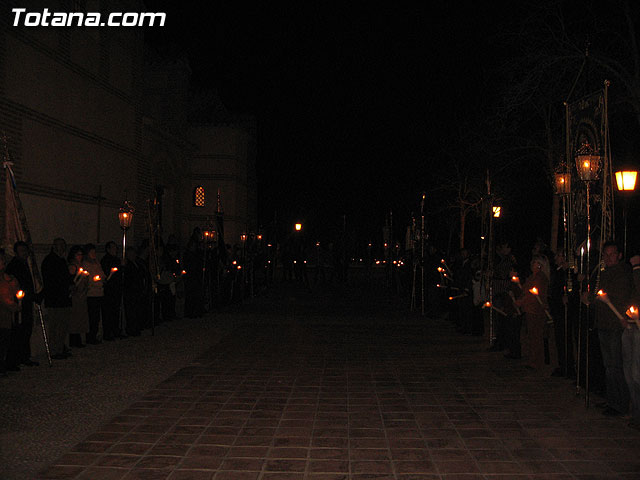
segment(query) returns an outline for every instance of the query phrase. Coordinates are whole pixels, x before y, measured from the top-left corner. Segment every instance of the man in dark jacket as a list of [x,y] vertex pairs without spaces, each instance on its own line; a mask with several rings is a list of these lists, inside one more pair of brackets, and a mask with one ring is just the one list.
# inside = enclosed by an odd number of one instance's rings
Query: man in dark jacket
[[71,355],[66,343],[68,339],[72,302],[70,294],[72,283],[72,276],[69,272],[66,257],[67,244],[63,238],[55,238],[50,252],[43,261],[41,266],[44,286],[44,298],[49,327],[49,336],[52,359],[64,359]]
[[34,302],[39,301],[39,295],[35,292],[34,282],[31,269],[29,262],[30,253],[28,245],[23,241],[19,241],[14,244],[14,250],[15,256],[10,262],[6,269],[6,273],[15,277],[25,294],[22,300],[21,323],[14,323],[11,334],[11,342],[7,358],[7,364],[10,369],[15,369],[18,365],[23,364],[27,366],[38,366],[38,362],[31,360],[31,353],[30,342],[33,329],[34,313]]
[[608,303],[602,295],[598,301],[594,301],[598,296],[597,292],[583,295],[583,302],[587,303],[594,302],[596,323],[605,370],[606,380],[606,392],[607,408],[602,412],[608,416],[618,416],[627,413],[629,402],[629,393],[623,371],[622,346],[622,334],[627,324],[618,318],[609,303],[622,315],[627,310],[633,290],[633,280],[631,267],[627,264],[622,262],[622,255],[619,248],[615,242],[606,242],[603,246],[603,252],[602,257],[606,268],[601,272],[600,283],[600,291],[607,296]]
[[116,256],[117,252],[117,247],[114,241],[108,241],[105,246],[106,253],[101,260],[101,266],[106,276],[106,280],[104,286],[104,296],[103,301],[105,306],[104,310],[106,314],[103,320],[103,338],[108,341],[122,336],[120,321],[120,307],[122,299],[122,260]]

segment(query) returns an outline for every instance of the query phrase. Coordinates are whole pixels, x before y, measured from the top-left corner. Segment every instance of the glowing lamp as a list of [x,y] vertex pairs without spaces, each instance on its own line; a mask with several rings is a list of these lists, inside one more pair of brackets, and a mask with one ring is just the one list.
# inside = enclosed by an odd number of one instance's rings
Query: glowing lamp
[[98,275],[96,275],[93,277],[93,281],[95,282],[99,282],[101,279],[102,278]]
[[617,186],[619,191],[634,191],[636,183],[638,171],[617,171],[615,174]]
[[493,206],[492,209],[493,217],[495,218],[499,218],[501,215],[501,207],[499,206]]
[[295,230],[297,231],[301,231],[302,229],[302,224],[300,223],[296,223],[295,226]]
[[245,242],[247,238],[247,235],[245,234],[241,234],[240,238],[242,242]]
[[577,151],[575,157],[577,173],[583,181],[593,181],[598,179],[602,158],[588,142],[584,142]]
[[556,173],[554,176],[555,193],[558,195],[566,195],[571,193],[571,173]]
[[119,210],[118,216],[119,220],[120,226],[124,231],[131,227],[131,226],[133,220],[134,208],[130,205],[128,201],[125,201],[123,206]]

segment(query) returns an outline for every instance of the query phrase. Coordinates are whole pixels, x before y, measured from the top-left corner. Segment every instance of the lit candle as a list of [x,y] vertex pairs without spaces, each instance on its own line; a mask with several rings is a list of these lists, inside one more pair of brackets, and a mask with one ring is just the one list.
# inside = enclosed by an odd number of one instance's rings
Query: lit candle
[[581,247],[580,262],[580,274],[583,274],[584,270],[584,247]]
[[118,269],[117,267],[112,267],[110,271],[110,273],[107,279],[107,283],[110,280],[114,273],[115,273],[119,270]]
[[[639,328],[640,326],[640,314],[638,308],[634,306],[630,306],[628,310],[627,309],[626,314],[631,320],[631,322],[634,322]],[[631,327],[630,323],[627,327],[627,328],[631,328]]]
[[22,321],[22,310],[21,312],[22,304],[22,300],[25,296],[25,292],[22,290],[18,290],[15,295],[17,299],[18,303],[19,310],[18,315],[18,321],[21,325]]
[[550,322],[554,321],[550,313],[546,307],[544,305],[541,299],[540,300],[538,289],[534,286],[528,291],[534,295],[538,302],[543,308],[546,316],[549,321]]
[[101,279],[102,278],[98,275],[96,275],[93,277],[93,281],[95,282],[99,282]]
[[611,302],[608,296],[603,290],[599,290],[597,293],[597,298],[605,303],[614,314],[621,322],[624,318],[617,309]]

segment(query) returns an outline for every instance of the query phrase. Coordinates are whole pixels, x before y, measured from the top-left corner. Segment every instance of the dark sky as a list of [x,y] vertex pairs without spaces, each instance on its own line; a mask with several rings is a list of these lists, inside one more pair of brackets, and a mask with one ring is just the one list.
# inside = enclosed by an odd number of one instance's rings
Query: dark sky
[[146,0],[148,11],[167,11],[167,26],[147,32],[150,45],[178,44],[190,59],[195,87],[216,88],[230,110],[256,114],[259,124],[258,152],[259,204],[260,223],[267,225],[276,209],[281,219],[303,218],[315,229],[340,225],[343,212],[360,232],[380,232],[386,210],[393,208],[398,222],[405,223],[430,179],[430,168],[441,150],[456,141],[459,121],[477,114],[474,110],[491,87],[490,71],[500,59],[491,41],[509,13],[490,2],[423,2],[417,6],[334,5],[326,2],[300,2],[281,8],[268,1],[257,7],[243,2],[202,2],[200,8],[172,2]]

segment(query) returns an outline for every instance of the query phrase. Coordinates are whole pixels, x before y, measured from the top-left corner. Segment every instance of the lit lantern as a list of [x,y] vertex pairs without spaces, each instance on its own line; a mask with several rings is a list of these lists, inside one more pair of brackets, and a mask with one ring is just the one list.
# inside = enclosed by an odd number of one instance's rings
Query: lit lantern
[[571,193],[571,173],[557,173],[554,175],[555,183],[555,193],[558,195],[566,195]]
[[301,231],[302,229],[302,224],[300,223],[296,223],[295,226],[295,231]]
[[593,147],[588,143],[583,143],[578,150],[575,158],[576,162],[576,167],[578,174],[583,181],[593,181],[598,179],[602,159],[601,155],[597,155]]
[[638,171],[617,171],[615,174],[618,190],[626,192],[635,190],[636,182]]
[[492,206],[492,211],[494,219],[495,218],[499,218],[501,215],[501,206]]
[[120,208],[118,214],[120,226],[123,230],[130,228],[132,223],[133,218],[134,210],[129,203],[130,202],[125,201],[123,207]]

